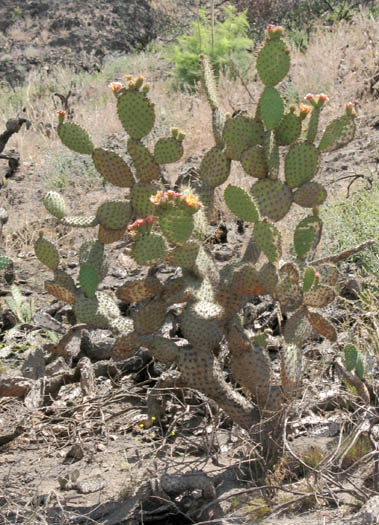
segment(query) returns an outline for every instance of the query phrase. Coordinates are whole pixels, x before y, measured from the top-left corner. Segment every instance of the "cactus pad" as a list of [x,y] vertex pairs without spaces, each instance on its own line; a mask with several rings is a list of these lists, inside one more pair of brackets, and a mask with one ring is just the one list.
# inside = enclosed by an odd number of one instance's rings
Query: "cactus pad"
[[251,188],[251,192],[258,207],[261,217],[267,217],[273,221],[277,222],[284,218],[290,209],[292,202],[292,193],[288,185],[279,181],[274,181],[269,179],[265,179],[256,182]]
[[287,344],[294,344],[300,347],[305,343],[312,333],[312,327],[305,314],[304,310],[297,310],[286,322],[283,332],[284,338]]
[[354,138],[356,128],[354,119],[352,116],[344,115],[334,120],[327,126],[318,146],[319,151],[327,152],[335,150],[345,145]]
[[283,116],[284,110],[284,103],[278,91],[273,87],[266,87],[263,92],[259,100],[259,112],[262,119],[267,129],[272,130],[279,126]]
[[118,288],[116,294],[119,299],[123,301],[131,303],[136,302],[142,301],[153,297],[162,291],[163,287],[159,281],[156,277],[147,277],[144,279],[139,279],[132,281],[127,282]]
[[159,300],[154,300],[145,305],[141,306],[135,313],[133,317],[135,331],[140,335],[144,335],[151,334],[158,332],[164,322],[165,318],[167,305],[165,301]]
[[313,329],[322,336],[329,340],[329,341],[334,342],[337,340],[337,335],[335,330],[332,324],[320,314],[316,312],[310,312],[309,310],[305,310],[306,316]]
[[71,276],[61,270],[54,270],[54,280],[45,281],[44,285],[46,291],[58,299],[69,304],[74,304],[75,301],[76,289],[75,283]]
[[279,125],[275,130],[275,137],[278,143],[282,146],[289,145],[294,142],[299,138],[301,131],[301,119],[292,111],[284,115]]
[[157,234],[146,234],[138,238],[135,243],[133,247],[131,255],[138,264],[143,265],[152,265],[165,257],[167,248],[163,237]]
[[119,230],[127,226],[131,218],[131,206],[129,201],[125,200],[114,200],[110,201],[107,201],[101,204],[98,209],[96,216],[98,221],[104,228],[112,230]]
[[285,178],[287,183],[292,189],[302,185],[312,179],[315,175],[319,166],[319,154],[317,148],[311,144],[305,142],[303,143],[297,143],[291,146],[287,154],[285,161]]
[[34,250],[36,255],[40,262],[52,270],[56,270],[59,264],[59,256],[58,251],[56,247],[53,243],[48,240],[44,238],[42,232],[37,240],[34,245]]
[[168,265],[190,269],[194,266],[200,247],[197,243],[193,242],[189,242],[181,246],[177,247],[170,252],[167,258]]
[[274,296],[276,287],[278,282],[278,275],[276,269],[274,265],[270,263],[265,263],[261,268],[259,272],[260,279],[263,284],[264,282],[265,293]]
[[247,222],[255,222],[259,220],[259,215],[257,210],[254,204],[249,196],[246,191],[239,187],[230,185],[224,190],[224,196],[225,202],[231,212],[235,215],[240,219]]
[[300,222],[297,226],[295,230],[294,237],[294,244],[297,255],[301,258],[304,258],[310,252],[315,250],[319,242],[321,237],[322,227],[322,223],[320,219],[316,216],[311,215],[307,217]]
[[150,181],[158,179],[161,177],[161,170],[159,165],[147,148],[139,140],[129,139],[127,145],[128,152],[132,159],[136,169],[136,173],[137,177],[140,181]]
[[299,205],[305,208],[313,208],[318,206],[324,203],[327,197],[327,192],[325,188],[320,184],[314,181],[309,181],[302,185],[294,192],[293,197],[294,202]]
[[279,259],[281,255],[281,236],[279,230],[271,223],[265,221],[255,222],[253,237],[255,241],[261,249],[266,256],[269,262],[273,263]]
[[315,280],[315,272],[314,268],[310,267],[307,267],[304,272],[303,286],[302,289],[303,293],[304,293],[308,292],[311,288]]
[[162,138],[157,141],[154,148],[154,158],[157,163],[161,164],[165,164],[178,162],[181,158],[183,154],[183,147],[182,142],[173,137],[169,137],[165,138]]
[[154,214],[155,210],[154,204],[150,201],[150,197],[156,194],[157,190],[157,187],[151,183],[147,182],[139,182],[133,186],[130,197],[130,201],[134,209],[136,214],[140,217],[147,217]]
[[324,285],[320,285],[312,288],[304,294],[304,304],[311,307],[320,308],[326,307],[329,304],[335,299],[335,293],[332,288]]
[[84,264],[80,266],[79,280],[81,289],[88,298],[94,297],[96,290],[100,280],[98,271],[90,264]]
[[264,45],[259,52],[256,65],[259,76],[262,82],[267,86],[274,86],[280,82],[285,77],[289,70],[290,66],[290,59],[288,46],[282,39],[267,39]]
[[110,244],[119,240],[122,239],[125,234],[126,230],[126,226],[120,229],[109,229],[101,225],[99,225],[98,235],[98,239],[100,243],[105,244]]
[[74,310],[78,323],[86,323],[91,327],[103,329],[110,329],[110,327],[112,320],[120,316],[119,310],[117,304],[106,294],[102,292],[96,292],[95,296],[90,298],[86,297],[83,293],[79,293],[76,298],[74,306]]
[[263,141],[264,131],[262,123],[259,120],[240,115],[238,116],[227,120],[224,127],[223,136],[226,146],[225,155],[232,160],[240,160],[243,152],[247,149],[262,143]]
[[268,169],[266,157],[264,149],[261,145],[257,145],[244,151],[241,156],[241,164],[244,170],[247,174],[256,178],[263,179],[268,175]]
[[218,322],[223,313],[222,307],[214,303],[206,301],[199,301],[193,306],[185,309],[179,320],[181,329],[184,337],[195,347],[207,347],[209,350],[215,348],[220,342],[223,334]]
[[81,245],[79,253],[79,262],[80,266],[88,264],[92,266],[97,272],[100,280],[104,279],[108,271],[108,262],[104,247],[102,243],[95,239],[91,239],[86,241]]
[[168,241],[181,244],[186,242],[190,237],[192,233],[194,225],[193,216],[188,214],[188,212],[180,208],[172,208],[166,210],[159,214],[159,224],[163,234]]
[[321,283],[329,286],[333,286],[336,284],[338,277],[338,270],[336,266],[331,264],[323,264],[317,267],[317,269],[321,276]]
[[78,153],[91,155],[94,149],[94,146],[87,132],[80,126],[76,124],[67,122],[69,123],[63,123],[58,125],[58,134],[63,144],[73,151]]
[[66,226],[77,228],[86,228],[93,227],[97,225],[98,225],[98,220],[96,216],[66,216],[61,219],[61,223]]
[[292,263],[287,263],[279,269],[279,280],[274,293],[275,298],[279,301],[282,311],[286,313],[294,311],[302,305],[303,301],[303,295],[299,285],[299,276],[297,267]]
[[128,90],[117,98],[117,110],[119,118],[125,131],[134,139],[140,139],[148,135],[154,126],[155,118],[154,106],[143,93],[135,90]]
[[358,356],[358,351],[355,345],[351,344],[347,344],[344,348],[344,355],[346,368],[348,372],[350,372],[355,369],[356,364]]
[[264,283],[261,278],[261,276],[254,266],[246,264],[239,268],[234,272],[232,282],[230,288],[231,292],[237,294],[249,297],[261,295],[265,295],[265,287]]
[[98,172],[109,182],[113,185],[119,187],[131,187],[135,183],[133,173],[128,165],[120,156],[113,152],[100,148],[96,148],[93,152],[92,156],[94,164]]
[[213,147],[203,157],[200,167],[200,175],[206,182],[209,187],[214,188],[224,183],[228,178],[230,173],[231,163],[230,159],[226,158],[223,151],[217,147]]
[[65,210],[65,202],[63,198],[59,193],[53,191],[49,191],[51,192],[46,193],[43,200],[45,207],[50,214],[59,219],[62,219],[65,215],[66,211]]
[[12,260],[6,256],[0,256],[0,271],[8,267],[12,262]]

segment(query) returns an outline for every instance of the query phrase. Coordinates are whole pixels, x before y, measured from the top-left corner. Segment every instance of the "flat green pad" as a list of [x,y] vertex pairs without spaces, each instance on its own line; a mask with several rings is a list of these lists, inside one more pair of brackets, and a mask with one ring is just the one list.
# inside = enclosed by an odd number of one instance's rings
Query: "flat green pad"
[[300,222],[297,226],[295,230],[294,237],[294,242],[295,250],[297,254],[300,258],[305,258],[308,253],[315,250],[320,240],[322,231],[322,222],[319,217],[313,216],[308,216]]
[[343,116],[332,121],[325,130],[318,147],[319,151],[332,151],[341,147],[347,144],[354,138],[356,127],[355,122],[353,117],[344,114]]
[[59,124],[57,129],[58,135],[63,144],[73,151],[83,154],[87,154],[91,155],[94,149],[94,146],[88,134],[82,127],[78,125],[73,123],[68,122],[66,123]]
[[134,259],[138,264],[143,265],[152,265],[165,257],[167,249],[165,241],[163,237],[157,234],[146,234],[136,240],[131,254]]
[[161,164],[165,164],[178,162],[181,158],[184,152],[182,142],[172,137],[166,138],[160,138],[156,143],[154,149],[154,158],[157,163]]
[[253,234],[253,238],[267,258],[270,263],[278,261],[281,255],[281,235],[278,229],[272,224],[268,222],[264,221],[260,221],[255,223]]
[[117,98],[117,112],[122,125],[125,131],[134,139],[140,139],[148,135],[153,128],[155,121],[155,114],[153,105],[141,91],[129,90]]
[[285,178],[287,183],[291,188],[295,188],[304,184],[314,177],[319,167],[319,153],[317,149],[314,145],[305,142],[303,143],[298,143],[291,146],[285,160]]
[[274,86],[280,82],[285,77],[289,70],[290,66],[290,62],[289,49],[286,43],[280,39],[270,40],[266,40],[264,45],[259,52],[256,65],[259,76],[262,82],[267,86]]
[[104,178],[106,180],[115,186],[120,187],[132,187],[135,181],[132,171],[128,165],[120,156],[113,152],[101,148],[97,148],[93,151],[92,158],[95,166],[97,170]]
[[137,334],[142,335],[158,333],[165,320],[167,305],[163,300],[154,300],[143,306],[140,306],[133,314],[134,328]]
[[285,341],[289,344],[294,344],[300,347],[305,343],[312,333],[312,327],[305,314],[304,310],[297,310],[286,322],[283,332],[284,337]]
[[200,175],[205,180],[209,187],[214,188],[224,183],[230,175],[231,163],[230,159],[226,158],[224,153],[219,147],[214,147],[206,153],[201,162],[200,169]]
[[335,293],[333,289],[328,286],[324,285],[320,285],[312,288],[304,294],[304,305],[316,308],[321,308],[325,307],[331,303],[335,298]]
[[196,261],[197,256],[200,248],[198,244],[194,242],[189,242],[181,246],[177,247],[172,250],[169,254],[167,258],[167,263],[170,265],[189,269],[192,268]]
[[133,186],[130,196],[131,201],[130,201],[138,217],[144,218],[154,214],[155,210],[154,204],[150,200],[150,196],[157,194],[157,187],[151,183],[147,182],[139,182]]
[[5,256],[0,256],[0,271],[8,267],[12,262],[13,261],[9,258]]
[[56,218],[61,219],[64,217],[66,212],[65,207],[65,202],[63,198],[59,193],[53,191],[49,191],[51,192],[46,193],[43,200],[46,209]]
[[304,272],[303,284],[302,289],[303,293],[304,293],[308,292],[311,288],[315,280],[315,272],[314,268],[310,267],[307,267]]
[[159,216],[159,224],[163,234],[168,241],[181,244],[186,242],[190,237],[192,233],[194,225],[193,215],[189,215],[186,211],[179,208],[174,208],[163,211]]
[[259,215],[257,210],[254,204],[249,196],[246,191],[239,187],[230,185],[224,190],[224,196],[225,202],[231,212],[235,215],[241,220],[248,222],[255,222],[259,220]]
[[96,292],[95,296],[90,298],[85,296],[83,293],[79,293],[76,298],[74,306],[74,312],[77,318],[78,323],[85,323],[92,327],[102,329],[110,329],[112,320],[113,320],[120,316],[120,313],[116,303],[106,294],[102,292]]
[[45,281],[44,286],[46,291],[58,299],[69,304],[74,304],[75,300],[76,290],[76,286],[74,280],[68,274],[61,270],[54,270],[54,279],[52,280]]
[[266,157],[264,149],[261,145],[257,145],[246,150],[242,153],[241,158],[241,164],[245,172],[249,175],[259,179],[264,179],[268,174],[268,169]]
[[347,371],[350,372],[355,368],[358,357],[358,350],[355,345],[351,344],[346,344],[344,348],[344,352],[345,364]]
[[40,235],[34,245],[34,250],[37,257],[40,261],[43,264],[53,271],[58,267],[59,263],[59,254],[57,249],[55,245],[51,242]]
[[335,329],[331,323],[320,314],[317,312],[311,312],[306,309],[305,312],[308,320],[313,329],[317,332],[322,336],[334,343],[337,339],[337,334]]
[[148,149],[139,140],[129,139],[127,145],[128,152],[131,157],[133,162],[136,169],[136,173],[138,180],[146,182],[158,179],[161,177],[161,172],[160,167]]
[[274,292],[274,296],[279,302],[284,313],[293,312],[301,306],[303,301],[303,296],[299,284],[299,271],[297,267],[294,263],[286,263],[279,269],[279,281]]
[[261,217],[267,217],[273,221],[277,222],[284,218],[290,209],[292,202],[292,193],[288,185],[278,180],[265,179],[256,182],[251,188],[251,192],[258,207]]
[[266,87],[263,92],[259,100],[259,112],[264,123],[267,129],[272,130],[278,127],[282,119],[284,111],[284,103],[278,91],[273,87]]
[[87,264],[95,268],[99,276],[99,279],[102,280],[106,275],[108,271],[108,261],[104,246],[103,244],[96,239],[89,239],[82,244],[80,248],[79,255],[79,261],[80,267]]
[[80,228],[86,228],[93,227],[97,225],[98,225],[98,220],[96,216],[66,216],[61,219],[61,224],[65,225],[66,226]]
[[294,142],[299,138],[301,131],[301,120],[294,112],[290,112],[284,115],[279,125],[275,130],[275,137],[278,143],[282,146],[289,145]]
[[226,146],[225,155],[232,160],[240,160],[243,151],[249,148],[263,143],[264,131],[263,124],[258,120],[240,115],[236,117],[228,119],[225,124],[223,133],[223,137]]
[[99,275],[97,271],[94,267],[89,264],[85,264],[80,267],[79,280],[80,286],[86,297],[94,297],[96,290],[100,280]]
[[118,230],[128,225],[131,218],[132,212],[130,202],[126,200],[114,200],[112,201],[107,201],[101,204],[98,209],[96,215],[98,222],[107,229]]
[[327,192],[325,188],[320,184],[314,181],[309,181],[302,185],[294,192],[293,197],[294,202],[299,205],[305,208],[313,208],[322,205],[325,201],[327,197]]

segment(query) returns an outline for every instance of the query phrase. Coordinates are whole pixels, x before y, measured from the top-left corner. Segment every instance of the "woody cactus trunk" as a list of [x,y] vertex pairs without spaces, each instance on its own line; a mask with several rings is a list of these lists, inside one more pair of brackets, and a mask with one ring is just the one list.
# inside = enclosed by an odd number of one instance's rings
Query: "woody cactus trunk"
[[[161,165],[179,162],[183,152],[184,133],[173,128],[170,136],[158,139],[152,153],[142,141],[153,129],[156,117],[153,103],[148,99],[149,87],[142,76],[135,79],[127,75],[125,84],[111,83],[119,119],[128,136],[127,149],[132,165],[113,152],[94,146],[87,132],[81,126],[65,121],[65,112],[59,112],[58,134],[62,142],[74,152],[91,156],[96,169],[107,182],[125,190],[125,196],[103,202],[92,216],[67,216],[63,197],[52,191],[43,198],[46,208],[62,224],[76,228],[97,228],[97,237],[84,242],[79,251],[80,270],[77,282],[60,266],[58,248],[41,234],[35,245],[35,254],[53,273],[52,279],[45,282],[45,289],[57,298],[72,305],[78,322],[100,329],[111,329],[117,336],[113,351],[113,359],[124,360],[141,347],[148,348],[156,360],[175,365],[181,376],[175,384],[196,389],[215,401],[230,417],[256,440],[258,435],[265,453],[271,452],[280,441],[283,408],[301,387],[303,364],[302,347],[313,330],[332,341],[337,340],[333,324],[319,311],[334,300],[337,269],[331,264],[311,265],[322,231],[319,209],[327,197],[326,188],[316,180],[322,153],[342,147],[353,138],[355,129],[353,104],[346,104],[344,115],[330,122],[317,141],[319,116],[327,99],[326,95],[307,95],[305,103],[285,109],[285,103],[277,88],[290,69],[289,47],[283,39],[283,27],[268,26],[266,39],[258,53],[257,70],[264,87],[254,116],[224,114],[219,105],[216,86],[208,58],[201,55],[204,88],[212,111],[215,145],[204,155],[200,167],[201,187],[197,194],[190,188],[179,192],[161,190]],[[239,163],[252,182],[250,192],[229,183],[223,193],[226,206],[240,220],[251,225],[251,237],[237,261],[218,268],[211,253],[204,245],[208,223],[214,212],[216,188],[228,182],[233,163]],[[288,317],[283,330],[281,357],[281,384],[274,380],[264,334],[250,339],[243,327],[239,312],[252,297],[267,294],[273,298]],[[128,236],[131,246],[131,255],[137,263],[150,269],[146,278],[139,278],[120,287],[116,293],[117,298],[137,306],[132,319],[122,316],[116,301],[108,294],[98,290],[108,268],[106,245]],[[305,216],[293,231],[293,257],[287,253],[283,262],[279,222],[296,206],[304,208]],[[181,345],[163,336],[161,331],[169,306],[179,303],[184,306],[178,322],[186,344]],[[156,265],[162,263],[181,268],[181,276],[169,279],[164,285],[156,276]],[[216,354],[222,340],[227,343],[232,383],[226,380]]]

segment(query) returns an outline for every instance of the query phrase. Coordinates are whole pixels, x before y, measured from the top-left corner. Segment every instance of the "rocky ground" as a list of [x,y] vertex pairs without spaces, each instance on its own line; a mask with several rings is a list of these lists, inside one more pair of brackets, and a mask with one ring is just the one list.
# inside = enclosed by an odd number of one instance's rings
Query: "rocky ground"
[[61,2],[57,0],[28,0],[17,2],[10,0],[3,0],[0,4],[0,70],[1,80],[9,83],[14,86],[24,79],[30,70],[43,69],[47,70],[53,65],[65,64],[71,67],[74,71],[99,69],[105,56],[123,54],[142,48],[157,36],[158,16],[147,0],[114,0],[110,2],[103,0],[91,0],[91,2]]

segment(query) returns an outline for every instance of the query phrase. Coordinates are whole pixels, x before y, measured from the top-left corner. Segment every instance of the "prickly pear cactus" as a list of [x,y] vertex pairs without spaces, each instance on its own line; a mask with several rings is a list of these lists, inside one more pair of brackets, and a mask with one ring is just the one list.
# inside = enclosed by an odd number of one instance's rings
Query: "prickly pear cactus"
[[[344,115],[334,120],[320,134],[319,115],[328,98],[323,94],[306,96],[306,104],[287,108],[279,86],[290,70],[290,52],[281,27],[267,26],[267,37],[258,54],[256,67],[263,89],[254,115],[227,116],[220,107],[216,86],[208,58],[200,56],[204,88],[211,110],[215,145],[204,154],[199,171],[200,188],[196,192],[189,187],[179,192],[164,189],[160,181],[162,165],[180,161],[184,150],[184,133],[174,128],[168,137],[160,137],[151,148],[146,145],[146,138],[155,127],[156,113],[144,77],[126,77],[126,83],[111,83],[120,122],[127,135],[127,152],[133,163],[110,151],[94,145],[88,133],[79,125],[65,122],[65,112],[59,112],[58,134],[63,143],[73,151],[91,156],[95,167],[107,183],[128,190],[128,196],[102,202],[90,216],[69,215],[62,195],[50,191],[44,198],[45,208],[61,223],[71,227],[98,228],[97,236],[84,242],[79,253],[79,273],[77,282],[61,268],[58,248],[41,234],[34,246],[39,260],[53,272],[53,277],[45,283],[46,290],[57,298],[71,304],[79,322],[97,328],[113,330],[118,336],[113,353],[114,359],[125,359],[141,346],[149,348],[155,358],[166,363],[175,363],[181,375],[180,385],[197,389],[214,400],[240,425],[250,431],[260,417],[269,416],[268,435],[280,441],[280,415],[286,399],[300,388],[303,365],[302,346],[314,331],[333,342],[337,339],[333,324],[320,312],[334,300],[337,269],[331,264],[311,264],[323,231],[318,209],[327,199],[326,189],[318,178],[322,153],[341,147],[354,137],[354,107],[347,103]],[[283,331],[281,387],[274,384],[264,334],[259,334],[251,341],[241,322],[239,312],[252,296],[270,294],[287,317]],[[221,187],[226,207],[239,220],[249,224],[250,237],[239,258],[219,269],[206,243],[208,219],[214,216],[215,191]],[[131,256],[138,265],[149,268],[148,276],[127,282],[115,293],[119,300],[134,303],[135,307],[131,320],[122,316],[114,298],[98,289],[108,270],[106,245],[128,236]],[[293,230],[293,252],[296,260],[283,262],[281,222],[297,205],[305,214]],[[177,302],[184,305],[178,321],[186,344],[180,346],[164,337],[161,332],[168,308]],[[215,352],[223,338],[228,344],[232,376],[250,395],[243,395],[225,380]],[[252,179],[250,192],[228,182],[236,164]],[[163,263],[179,268],[178,276],[163,283],[155,275],[156,265]],[[345,354],[348,368],[362,374],[357,355],[347,348]]]

